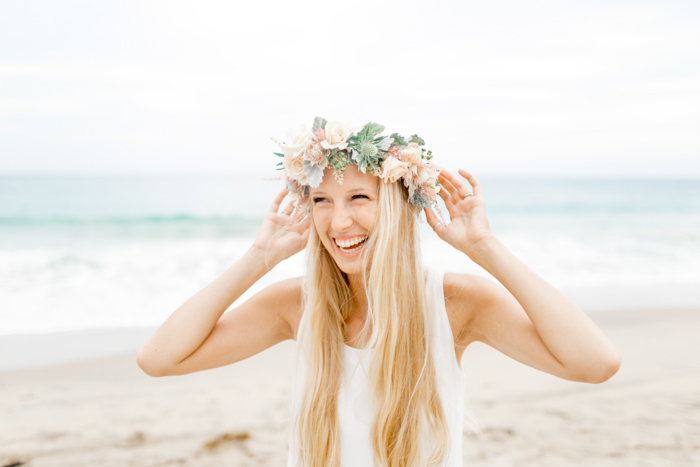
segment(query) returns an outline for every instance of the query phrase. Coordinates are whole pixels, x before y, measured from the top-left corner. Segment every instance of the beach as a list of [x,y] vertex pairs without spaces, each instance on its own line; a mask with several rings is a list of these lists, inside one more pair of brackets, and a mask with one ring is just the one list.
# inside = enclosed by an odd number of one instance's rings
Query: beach
[[[226,367],[178,377],[152,378],[143,373],[135,363],[136,349],[115,356],[0,372],[0,465],[55,466],[286,466],[287,447],[285,434],[290,422],[290,390],[294,375],[296,342],[286,341],[247,360]],[[607,382],[597,385],[564,381],[518,363],[479,342],[466,349],[462,365],[467,376],[466,411],[477,421],[480,431],[474,432],[466,422],[463,443],[464,466],[700,466],[700,318],[700,309],[658,308],[597,311],[589,314],[622,352],[622,369]]]
[[[524,365],[477,341],[467,348],[460,364],[466,376],[462,461],[468,467],[700,467],[700,52],[700,2],[325,2],[212,2],[0,2],[0,224],[0,467],[287,466],[298,350],[290,339],[236,364],[182,376],[153,378],[137,366],[138,351],[173,314],[184,317],[164,338],[190,356],[214,321],[280,281],[312,277],[319,263],[305,248],[273,265],[287,244],[277,214],[307,212],[325,246],[338,239],[368,235],[364,252],[346,259],[383,271],[383,254],[406,258],[403,241],[414,247],[416,276],[424,272],[468,274],[507,286],[533,315],[565,297],[598,325],[622,355],[621,370],[602,385],[566,381]],[[383,189],[373,193],[369,175],[379,187],[395,182],[417,217],[417,229],[401,220],[385,251],[374,256],[378,229],[391,222]],[[590,362],[596,351],[576,351],[580,328],[568,321],[547,345],[560,361]],[[491,234],[533,274],[512,275],[500,256],[483,255],[482,240]],[[396,281],[376,295],[411,296]],[[259,264],[250,264],[248,252],[268,248]],[[550,286],[530,294],[534,275]],[[356,191],[354,166],[363,172],[362,191]],[[472,306],[486,301],[465,288]],[[387,311],[373,305],[370,315],[381,320]],[[506,329],[500,319],[489,319],[493,329]],[[535,321],[542,332],[552,315]],[[407,324],[393,319],[385,332]],[[320,80],[312,69],[332,71]],[[236,280],[251,279],[243,292]]]
[[[258,176],[4,176],[0,181],[0,442],[0,466],[286,466],[291,395],[297,344],[289,340],[232,366],[178,377],[151,378],[136,365],[137,350],[179,305],[219,275],[250,247],[269,203],[281,186],[263,183]],[[508,359],[486,345],[475,343],[465,351],[462,363],[467,376],[466,407],[481,428],[477,432],[467,418],[463,441],[464,466],[700,466],[700,243],[700,180],[662,180],[643,180],[482,178],[491,229],[509,250],[595,320],[621,352],[623,364],[618,374],[600,386],[561,380]],[[425,266],[496,279],[443,241],[421,221],[421,251]],[[236,306],[271,283],[306,273],[302,252],[277,265],[231,305]],[[250,203],[232,203],[253,192]]]

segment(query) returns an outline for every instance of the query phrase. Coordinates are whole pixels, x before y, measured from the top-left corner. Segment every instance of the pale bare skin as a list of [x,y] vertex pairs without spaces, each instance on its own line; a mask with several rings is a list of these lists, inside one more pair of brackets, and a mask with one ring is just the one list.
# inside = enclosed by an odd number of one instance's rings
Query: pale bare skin
[[[600,384],[615,374],[620,366],[620,354],[591,319],[573,303],[513,255],[491,232],[488,225],[482,188],[474,176],[460,168],[459,173],[469,184],[444,169],[441,174],[442,195],[449,213],[450,224],[435,226],[437,235],[491,274],[502,286],[477,275],[446,273],[444,279],[445,302],[455,342],[455,358],[460,361],[465,348],[472,342],[479,341],[526,365],[567,380]],[[225,312],[244,292],[277,264],[306,247],[310,225],[309,217],[300,222],[290,219],[291,207],[278,211],[288,191],[282,190],[273,202],[255,241],[249,250],[220,276],[181,305],[163,324],[141,349],[136,361],[146,373],[153,376],[180,375],[222,366],[243,360],[287,339],[294,339],[301,315],[302,278],[298,277],[272,284],[230,311]],[[372,231],[380,178],[360,172],[355,165],[348,165],[343,185],[338,185],[328,168],[320,186],[311,190],[315,226],[324,245],[347,276],[356,298],[347,328],[346,343],[354,347],[364,347],[356,339],[366,317],[367,301],[361,282],[359,254],[353,258],[341,256],[333,238],[368,235]],[[432,210],[425,209],[429,224],[434,227],[438,220]]]

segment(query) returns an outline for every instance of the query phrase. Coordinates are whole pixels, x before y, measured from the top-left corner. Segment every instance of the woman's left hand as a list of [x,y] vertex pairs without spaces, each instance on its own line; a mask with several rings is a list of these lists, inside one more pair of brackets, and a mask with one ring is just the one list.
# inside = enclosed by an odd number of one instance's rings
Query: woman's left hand
[[446,170],[442,170],[439,176],[441,187],[440,194],[448,210],[450,221],[448,225],[443,225],[431,208],[424,208],[429,225],[435,230],[439,237],[457,249],[471,257],[487,240],[493,237],[488,224],[482,190],[480,184],[473,175],[460,168],[457,172],[468,181],[472,188],[472,190],[457,177]]

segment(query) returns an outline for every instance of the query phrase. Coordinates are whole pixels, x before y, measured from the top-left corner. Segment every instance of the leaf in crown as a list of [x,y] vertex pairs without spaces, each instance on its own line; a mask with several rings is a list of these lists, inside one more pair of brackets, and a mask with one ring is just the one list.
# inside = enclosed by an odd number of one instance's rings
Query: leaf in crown
[[380,165],[376,158],[363,158],[361,155],[357,158],[359,159],[358,166],[359,170],[366,174],[368,168],[374,171],[380,169]]
[[369,167],[374,170],[377,170],[381,164],[381,160],[385,157],[385,152],[381,150],[373,140],[364,140],[359,143],[353,142],[352,151],[353,149],[353,157],[357,162],[358,167],[361,172],[366,173],[367,168]]
[[323,176],[323,169],[320,165],[313,164],[309,161],[303,161],[303,167],[307,177],[308,183],[312,188],[317,188],[320,184],[322,180]]
[[407,145],[408,144],[404,138],[397,133],[394,133],[390,136],[393,138],[394,144],[395,145],[401,146],[403,147]]
[[349,156],[345,150],[340,150],[334,147],[327,156],[329,163],[333,166],[335,171],[345,171],[346,167],[349,162]]
[[322,129],[325,128],[327,121],[325,118],[319,117],[315,117],[312,129],[313,130],[311,131],[315,133],[318,129]]
[[371,122],[366,124],[358,134],[362,140],[369,140],[374,139],[374,137],[381,133],[385,128],[384,126],[376,123]]
[[431,207],[430,201],[426,195],[422,193],[422,190],[415,190],[412,197],[410,201],[412,204],[420,208],[427,208]]
[[348,155],[349,159],[349,162],[359,166],[359,163],[357,158],[359,154],[359,152],[349,145],[347,148]]
[[413,135],[412,135],[410,141],[409,139],[409,143],[417,143],[419,147],[425,145],[425,141],[421,138],[415,134]]

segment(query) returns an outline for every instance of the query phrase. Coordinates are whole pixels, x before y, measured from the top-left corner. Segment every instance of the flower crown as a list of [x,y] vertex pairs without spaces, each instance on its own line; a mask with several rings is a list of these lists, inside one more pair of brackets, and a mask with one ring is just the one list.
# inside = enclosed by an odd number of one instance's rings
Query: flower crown
[[277,165],[286,183],[286,187],[295,197],[296,206],[307,201],[310,187],[315,188],[319,186],[323,177],[324,169],[330,165],[339,184],[343,183],[343,173],[349,163],[356,164],[361,172],[365,173],[369,170],[372,174],[381,178],[385,182],[396,182],[400,178],[408,189],[410,203],[421,208],[434,207],[439,214],[435,198],[440,190],[438,175],[443,168],[431,161],[432,152],[423,148],[424,140],[413,134],[408,141],[397,133],[387,136],[382,134],[385,126],[375,123],[368,123],[358,131],[340,122],[327,122],[325,118],[315,117],[312,128],[304,124],[286,131],[287,142],[283,144],[271,138],[281,149],[283,153],[273,153],[283,159]]

